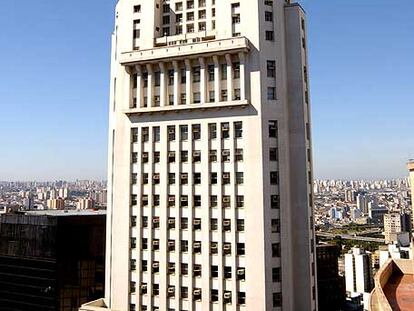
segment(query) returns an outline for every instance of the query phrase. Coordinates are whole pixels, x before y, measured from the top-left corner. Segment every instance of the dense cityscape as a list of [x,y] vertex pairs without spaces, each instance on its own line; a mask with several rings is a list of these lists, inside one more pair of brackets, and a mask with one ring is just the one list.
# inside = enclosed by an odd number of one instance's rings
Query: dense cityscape
[[[69,180],[31,181],[12,180],[12,168],[0,178],[0,208],[0,310],[15,311],[370,311],[414,311],[414,158],[394,165],[405,166],[405,174],[395,179],[317,179],[313,162],[322,161],[313,150],[314,131],[309,64],[310,39],[306,12],[301,3],[288,0],[253,1],[249,0],[118,0],[113,11],[109,82],[106,89],[109,95],[107,172],[107,180],[72,179],[63,173],[61,154],[59,175]],[[94,147],[77,138],[83,145],[78,162]],[[78,171],[87,176],[106,176],[89,167]],[[75,109],[70,110],[92,115],[85,108]],[[52,165],[46,174],[56,174]],[[86,90],[93,83],[85,80]],[[342,176],[333,171],[330,176]]]

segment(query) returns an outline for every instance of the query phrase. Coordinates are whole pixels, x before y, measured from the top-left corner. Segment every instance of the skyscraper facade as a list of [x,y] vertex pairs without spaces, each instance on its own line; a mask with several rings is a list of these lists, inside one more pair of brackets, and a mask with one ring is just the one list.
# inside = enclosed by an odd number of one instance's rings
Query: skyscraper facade
[[286,310],[304,311],[316,310],[314,235],[312,211],[312,162],[305,12],[299,5],[283,0],[172,0],[168,1],[142,0],[120,0],[117,4],[112,59],[108,195],[106,294],[105,301],[95,302],[91,306],[120,310]]

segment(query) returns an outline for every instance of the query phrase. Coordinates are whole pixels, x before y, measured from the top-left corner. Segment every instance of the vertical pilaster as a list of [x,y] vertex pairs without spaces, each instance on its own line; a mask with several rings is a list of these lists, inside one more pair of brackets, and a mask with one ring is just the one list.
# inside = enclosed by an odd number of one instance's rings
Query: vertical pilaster
[[179,78],[179,70],[178,61],[173,61],[174,75],[173,93],[174,95],[174,106],[178,106],[179,102],[180,95]]
[[225,57],[227,65],[227,99],[228,101],[232,101],[233,99],[233,79],[232,70],[233,72],[232,65],[232,61],[231,56],[230,54],[226,54]]
[[165,107],[167,102],[167,97],[166,99],[167,91],[166,75],[165,64],[162,62],[159,63],[160,71],[160,105],[161,107]]
[[213,56],[214,68],[214,81],[215,103],[221,102],[220,101],[220,95],[221,97],[220,90],[220,65],[218,56]]
[[148,74],[147,93],[147,107],[154,107],[155,105],[153,95],[154,97],[154,80],[153,75],[154,75],[153,71],[152,66],[151,64],[147,64],[146,66]]
[[201,100],[201,104],[205,104],[207,102],[206,97],[206,68],[205,59],[202,57],[199,58],[200,68],[200,90]]
[[246,61],[245,54],[242,52],[239,53],[240,71],[240,99],[242,100],[246,100]]
[[138,107],[142,108],[143,107],[142,81],[142,70],[140,65],[136,65],[137,78],[136,85],[137,85],[136,90],[136,106],[138,109]]
[[191,66],[191,62],[189,59],[185,59],[186,77],[186,104],[189,105],[191,104],[192,100],[192,75],[191,70],[192,70]]

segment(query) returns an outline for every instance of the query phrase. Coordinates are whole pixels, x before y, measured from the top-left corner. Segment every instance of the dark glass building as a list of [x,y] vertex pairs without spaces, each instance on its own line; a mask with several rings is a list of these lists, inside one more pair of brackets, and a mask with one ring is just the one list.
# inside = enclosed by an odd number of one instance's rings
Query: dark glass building
[[104,290],[105,229],[105,213],[101,211],[40,211],[38,212],[27,212],[23,214],[3,214],[0,218],[0,310],[19,311],[76,311],[81,304],[103,296]]

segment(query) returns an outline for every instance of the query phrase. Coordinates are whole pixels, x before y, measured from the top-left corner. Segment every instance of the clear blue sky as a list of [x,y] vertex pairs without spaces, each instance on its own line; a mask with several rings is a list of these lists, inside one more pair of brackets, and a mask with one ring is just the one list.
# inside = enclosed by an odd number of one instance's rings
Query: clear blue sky
[[[0,35],[0,180],[30,180],[90,178],[106,179],[107,118],[110,40],[113,24],[113,9],[115,0],[77,0],[67,1],[44,0],[40,1],[4,1],[1,8]],[[414,1],[374,0],[346,0],[328,1],[302,0],[302,4],[308,13],[311,86],[313,110],[314,162],[317,178],[364,178],[397,177],[406,175],[404,164],[408,157],[414,157],[414,124],[413,120],[414,90],[414,20],[412,16]]]

